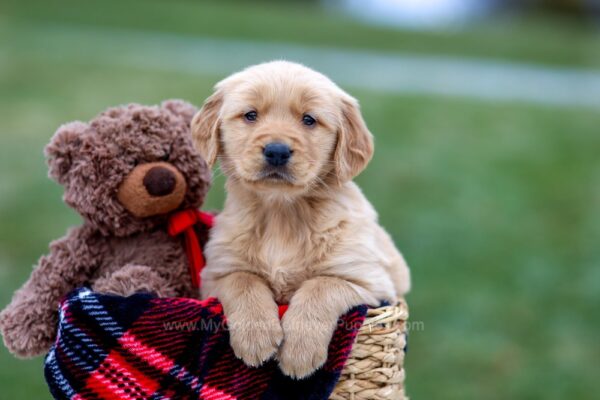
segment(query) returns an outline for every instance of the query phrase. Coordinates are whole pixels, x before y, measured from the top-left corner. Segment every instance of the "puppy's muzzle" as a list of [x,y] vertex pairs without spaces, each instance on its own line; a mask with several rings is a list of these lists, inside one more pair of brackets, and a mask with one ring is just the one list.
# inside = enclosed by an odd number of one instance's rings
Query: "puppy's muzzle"
[[264,148],[263,153],[266,163],[273,167],[279,167],[287,165],[290,159],[293,152],[287,144],[286,144],[276,142],[267,144]]

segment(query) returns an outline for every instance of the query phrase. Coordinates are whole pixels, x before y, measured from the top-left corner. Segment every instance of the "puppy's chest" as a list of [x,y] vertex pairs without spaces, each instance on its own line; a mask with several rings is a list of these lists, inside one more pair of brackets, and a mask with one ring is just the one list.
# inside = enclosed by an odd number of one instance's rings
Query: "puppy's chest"
[[276,296],[276,301],[287,302],[291,296],[303,282],[318,274],[319,269],[337,243],[336,236],[328,232],[319,234],[304,227],[295,227],[267,226],[261,233],[247,236],[247,254],[248,260],[269,283]]
[[304,253],[302,244],[296,242],[273,237],[268,240],[258,241],[253,249],[256,261],[255,264],[258,268],[260,273],[268,282],[275,295],[276,301],[286,304],[302,282],[308,279],[312,276],[313,266],[309,256]]
[[309,235],[266,228],[262,234],[250,241],[249,250],[249,256],[257,261],[257,265],[266,273],[272,274],[283,273],[293,274],[298,271],[305,270],[312,262],[310,250]]

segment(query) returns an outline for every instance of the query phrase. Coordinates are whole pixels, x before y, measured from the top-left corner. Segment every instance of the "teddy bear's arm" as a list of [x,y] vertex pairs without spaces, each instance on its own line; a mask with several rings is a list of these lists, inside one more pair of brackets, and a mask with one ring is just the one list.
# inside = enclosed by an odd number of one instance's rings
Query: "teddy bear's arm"
[[102,240],[84,227],[73,229],[64,237],[51,243],[49,254],[42,257],[25,284],[15,292],[11,302],[0,314],[0,327],[6,347],[14,354],[19,357],[32,357],[45,353],[49,349],[55,338],[57,326],[59,302],[69,291],[85,283],[91,272],[97,267]]

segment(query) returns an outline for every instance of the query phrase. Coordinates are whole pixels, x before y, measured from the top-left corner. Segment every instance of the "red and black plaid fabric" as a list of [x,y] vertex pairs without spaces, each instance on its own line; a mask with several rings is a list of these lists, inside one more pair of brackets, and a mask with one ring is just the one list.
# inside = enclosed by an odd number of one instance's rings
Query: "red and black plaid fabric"
[[235,357],[229,345],[229,337],[220,303],[213,298],[202,301],[184,298],[157,298],[148,294],[137,294],[126,298],[94,293],[85,287],[71,293],[61,304],[57,341],[45,359],[45,376],[52,395],[57,399],[208,399],[212,400],[271,399],[327,399],[338,379],[366,313],[366,306],[357,307],[342,317],[329,348],[329,356],[325,365],[309,378],[297,381],[284,376],[279,370],[275,361],[271,361],[258,368],[251,368]]

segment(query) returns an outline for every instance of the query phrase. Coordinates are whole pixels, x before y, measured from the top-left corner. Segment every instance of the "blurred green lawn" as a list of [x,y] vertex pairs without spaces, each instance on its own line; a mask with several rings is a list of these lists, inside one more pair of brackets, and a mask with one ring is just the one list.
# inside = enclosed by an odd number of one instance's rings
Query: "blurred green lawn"
[[[386,95],[349,89],[361,101],[367,122],[376,136],[377,150],[372,164],[358,180],[412,266],[415,287],[409,298],[412,320],[424,322],[424,330],[412,332],[407,362],[408,392],[415,399],[594,398],[600,369],[600,349],[598,345],[600,289],[600,110],[551,107],[432,97]],[[102,8],[87,3],[23,2],[4,1],[0,8],[0,306],[8,302],[12,292],[25,280],[37,258],[46,251],[48,242],[62,235],[67,227],[80,219],[61,202],[61,188],[47,179],[42,149],[57,126],[69,120],[90,118],[108,106],[134,101],[151,104],[175,96],[200,104],[221,76],[202,76],[60,62],[60,58],[39,52],[33,56],[22,49],[16,33],[25,27],[56,23],[128,27],[183,33],[383,49],[493,57],[599,68],[599,36],[577,27],[542,21],[507,28],[502,24],[476,28],[474,32],[447,34],[405,33],[361,26],[342,17],[320,14],[313,6],[212,2],[199,4],[189,1],[133,3],[129,1],[105,1]],[[43,379],[41,358],[30,361],[15,360],[4,348],[0,349],[0,399],[36,399],[49,397]],[[206,207],[219,208],[223,199],[222,180],[216,181]]]

